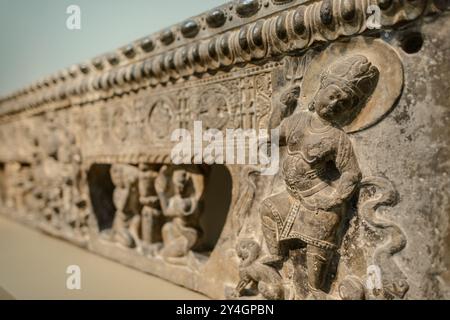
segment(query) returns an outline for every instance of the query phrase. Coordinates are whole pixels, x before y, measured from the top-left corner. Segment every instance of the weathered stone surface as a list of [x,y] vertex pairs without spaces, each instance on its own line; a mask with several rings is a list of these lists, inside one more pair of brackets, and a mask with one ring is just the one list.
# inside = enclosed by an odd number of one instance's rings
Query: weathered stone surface
[[[450,160],[450,45],[447,32],[450,28],[450,16],[442,1],[380,1],[370,0],[274,1],[237,1],[123,47],[114,52],[60,72],[0,100],[0,209],[1,213],[114,260],[216,298],[254,299],[450,299],[450,185],[449,181]],[[278,128],[279,146],[280,163],[273,175],[264,174],[265,164],[249,162],[213,164],[205,157],[189,163],[174,163],[173,151],[177,144],[171,137],[175,129],[194,131],[213,129],[224,135],[229,129],[253,130],[259,134]],[[368,5],[380,5],[380,29],[368,29]],[[237,147],[251,153],[252,144],[245,141]],[[205,144],[194,150],[205,152],[209,145]],[[188,160],[194,160],[199,156],[194,152]]]

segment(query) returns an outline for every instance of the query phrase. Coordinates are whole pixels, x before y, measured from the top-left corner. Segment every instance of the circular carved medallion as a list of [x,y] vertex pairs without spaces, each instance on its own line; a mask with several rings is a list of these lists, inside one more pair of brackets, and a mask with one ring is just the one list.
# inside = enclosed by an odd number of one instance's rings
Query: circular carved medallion
[[[113,113],[112,124],[112,128],[111,128],[114,135],[118,140],[123,141],[127,138],[128,132],[127,127],[127,123],[126,116],[127,118],[126,109],[122,106],[117,106],[115,111]],[[95,133],[100,135],[100,132]],[[99,128],[97,128],[97,131],[99,131]]]
[[200,94],[198,101],[197,115],[196,118],[202,122],[205,129],[213,128],[216,129],[221,129],[227,124],[230,117],[227,100],[227,90],[218,86],[216,87],[212,87],[205,90]]
[[379,78],[375,89],[359,113],[351,123],[347,124],[344,129],[347,133],[356,132],[367,128],[379,122],[385,115],[389,113],[400,96],[402,91],[404,79],[402,64],[398,55],[389,45],[378,39],[372,39],[360,37],[346,42],[337,42],[332,44],[312,61],[304,76],[302,90],[300,100],[301,110],[307,109],[320,85],[320,79],[322,72],[335,62],[348,56],[355,55],[364,55],[379,71]]
[[165,139],[169,140],[172,128],[172,120],[173,118],[172,105],[170,101],[166,99],[159,99],[151,107],[148,119],[148,127],[150,132],[152,136],[160,140]]

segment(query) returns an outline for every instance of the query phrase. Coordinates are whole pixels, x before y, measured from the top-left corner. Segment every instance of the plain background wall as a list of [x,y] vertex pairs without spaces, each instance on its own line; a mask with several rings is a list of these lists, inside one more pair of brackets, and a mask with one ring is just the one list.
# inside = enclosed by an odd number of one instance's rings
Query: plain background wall
[[[229,0],[0,0],[0,96],[7,94],[44,76],[76,63],[84,61],[100,54],[108,52],[139,38],[158,31],[173,24],[179,23],[190,17],[194,16],[227,2]],[[81,10],[81,30],[70,30],[66,28],[66,21],[68,17],[66,10],[69,5],[78,5]]]

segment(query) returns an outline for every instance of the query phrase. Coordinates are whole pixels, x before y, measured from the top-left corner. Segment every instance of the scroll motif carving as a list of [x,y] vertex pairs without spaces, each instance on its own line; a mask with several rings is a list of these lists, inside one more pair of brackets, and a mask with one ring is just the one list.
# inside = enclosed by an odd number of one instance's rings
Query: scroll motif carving
[[378,235],[371,241],[375,241],[373,252],[367,263],[367,279],[365,280],[354,275],[350,275],[344,278],[339,284],[339,294],[340,298],[345,300],[368,299],[402,299],[409,289],[409,285],[406,276],[393,259],[393,256],[400,252],[405,248],[407,241],[405,234],[399,226],[393,222],[381,216],[380,207],[385,206],[394,207],[398,201],[398,195],[393,185],[387,178],[371,176],[363,179],[360,184],[360,189],[358,209],[360,221],[361,225],[366,232]]
[[361,181],[362,192],[369,194],[368,200],[362,201],[359,207],[360,214],[368,227],[378,232],[388,235],[388,240],[377,246],[373,255],[372,264],[380,267],[382,273],[383,297],[388,298],[392,297],[399,298],[403,298],[409,288],[406,277],[402,271],[393,260],[392,256],[398,253],[404,249],[407,242],[405,234],[399,226],[392,222],[379,216],[377,212],[380,206],[394,206],[397,202],[398,196],[391,182],[385,178],[379,177],[367,177]]

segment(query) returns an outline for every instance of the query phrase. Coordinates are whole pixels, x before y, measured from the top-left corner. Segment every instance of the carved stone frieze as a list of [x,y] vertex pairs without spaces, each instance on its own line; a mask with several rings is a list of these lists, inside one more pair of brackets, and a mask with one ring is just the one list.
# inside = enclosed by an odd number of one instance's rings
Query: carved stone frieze
[[[439,1],[316,0],[235,1],[113,51],[62,71],[0,100],[0,213],[119,262],[218,299],[414,299],[450,297],[449,229],[449,108],[450,46],[446,32],[450,26],[447,8]],[[173,159],[180,132],[194,139],[188,141],[189,156],[178,162]],[[212,144],[211,133],[226,140],[230,131],[248,134],[241,141],[231,135],[233,145]],[[379,29],[369,29],[370,7],[379,9]],[[209,161],[204,153],[210,149],[224,151],[222,158]],[[251,162],[252,147],[268,151]],[[241,160],[228,162],[229,154],[246,151]],[[260,160],[269,159],[275,170],[267,174],[267,164]],[[267,140],[252,140],[252,133]]]

